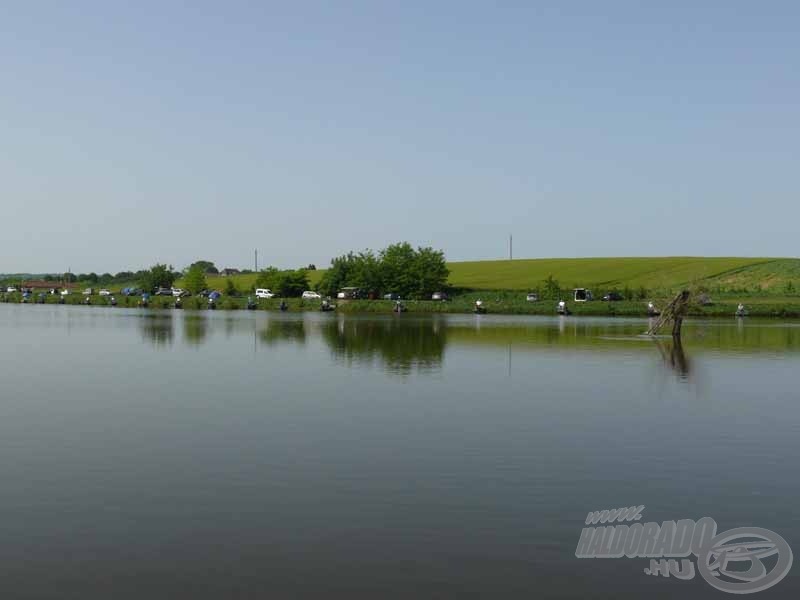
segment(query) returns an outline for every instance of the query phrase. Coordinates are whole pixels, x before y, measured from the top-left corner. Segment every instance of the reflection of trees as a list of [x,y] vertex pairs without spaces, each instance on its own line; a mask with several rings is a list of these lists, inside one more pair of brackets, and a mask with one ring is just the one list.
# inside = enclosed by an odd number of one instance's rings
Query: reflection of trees
[[348,362],[374,363],[378,361],[391,372],[408,373],[413,370],[422,371],[440,368],[445,348],[447,325],[436,320],[410,320],[399,318],[377,320],[343,319],[326,322],[322,328],[322,335],[336,358]]
[[163,346],[172,344],[174,333],[174,326],[171,312],[164,314],[145,314],[140,317],[140,327],[143,338],[149,340],[156,346]]
[[183,324],[183,330],[184,340],[191,345],[201,345],[206,339],[208,331],[208,324],[207,317],[201,313],[193,313],[184,315]]
[[286,319],[280,318],[271,318],[267,323],[265,328],[259,332],[260,339],[266,344],[271,345],[285,341],[295,342],[300,344],[304,344],[306,340],[306,331],[303,319],[291,318]]

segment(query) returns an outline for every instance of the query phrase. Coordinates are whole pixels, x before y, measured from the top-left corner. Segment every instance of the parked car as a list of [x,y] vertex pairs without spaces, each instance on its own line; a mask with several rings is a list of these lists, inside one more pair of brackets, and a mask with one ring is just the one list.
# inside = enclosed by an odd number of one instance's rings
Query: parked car
[[216,291],[211,291],[208,295],[209,300],[213,300],[215,301],[220,298],[222,294],[220,292]]
[[401,299],[400,295],[395,293],[388,293],[383,296],[383,299],[386,300],[397,301]]
[[573,300],[576,302],[584,302],[593,301],[593,295],[591,291],[585,288],[575,288],[573,291]]
[[189,296],[190,294],[188,291],[180,288],[174,288],[172,291],[172,295],[177,298]]
[[155,293],[156,296],[172,296],[173,294],[173,289],[171,288],[165,288],[161,287],[163,288],[158,288]]
[[18,291],[16,287],[12,286],[8,286],[6,291],[9,293],[13,293]]
[[526,297],[526,301],[529,302],[538,302],[539,300],[539,295],[536,293],[528,293]]
[[255,289],[255,294],[257,298],[264,299],[268,299],[272,298],[276,295],[272,293],[270,289],[263,288]]
[[437,301],[446,301],[448,298],[446,293],[442,292],[434,292],[431,297],[432,300]]
[[317,299],[321,299],[321,295],[317,292],[308,290],[310,291],[304,291],[302,295],[302,298],[312,300]]
[[357,299],[361,298],[362,294],[360,289],[356,287],[343,287],[337,294],[337,299]]
[[83,295],[88,296],[90,296],[94,294],[94,292],[93,288],[87,288],[83,291]]
[[110,290],[106,289],[103,289],[99,290],[99,295],[102,296],[110,296],[111,294]]
[[616,292],[610,292],[603,296],[603,301],[609,301],[607,302],[618,301],[622,301],[623,297],[620,293]]
[[60,292],[61,296],[65,296],[70,295],[70,291],[69,289],[65,289]]

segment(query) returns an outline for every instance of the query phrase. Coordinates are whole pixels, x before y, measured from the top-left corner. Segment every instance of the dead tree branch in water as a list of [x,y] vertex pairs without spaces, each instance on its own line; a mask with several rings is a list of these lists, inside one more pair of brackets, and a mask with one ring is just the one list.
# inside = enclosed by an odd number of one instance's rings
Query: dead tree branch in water
[[681,330],[682,322],[688,308],[689,300],[691,293],[687,290],[683,290],[662,310],[658,319],[647,331],[647,335],[654,335],[665,325],[671,321],[673,325],[672,333],[673,337],[679,338],[681,334]]

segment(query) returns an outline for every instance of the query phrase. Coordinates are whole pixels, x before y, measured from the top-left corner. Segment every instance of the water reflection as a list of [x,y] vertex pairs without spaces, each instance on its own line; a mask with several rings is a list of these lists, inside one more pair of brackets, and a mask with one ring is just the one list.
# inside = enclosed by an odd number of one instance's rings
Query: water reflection
[[407,320],[398,318],[380,319],[352,319],[340,318],[335,321],[330,321],[323,324],[321,329],[323,338],[331,350],[335,359],[346,364],[373,364],[378,363],[388,371],[402,374],[440,369],[447,341],[447,327],[440,324],[439,319]]
[[159,347],[168,346],[172,344],[174,335],[174,323],[171,313],[148,313],[142,315],[139,320],[140,330],[143,338],[153,343],[154,346]]
[[682,379],[687,380],[692,372],[691,362],[684,350],[680,337],[672,337],[670,341],[655,338],[655,344],[661,356],[664,365]]
[[208,319],[203,313],[194,313],[190,314],[186,313],[184,317],[183,326],[183,336],[186,344],[198,346],[205,342],[208,334]]
[[259,337],[264,344],[273,345],[283,342],[292,342],[302,344],[306,342],[306,333],[305,324],[302,319],[290,318],[271,318],[263,329],[259,333]]

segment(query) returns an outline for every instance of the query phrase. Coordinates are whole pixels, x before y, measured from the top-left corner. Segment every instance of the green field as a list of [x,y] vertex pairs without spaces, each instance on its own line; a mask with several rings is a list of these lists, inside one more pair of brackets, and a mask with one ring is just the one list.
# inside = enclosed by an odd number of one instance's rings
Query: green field
[[[642,287],[652,290],[673,290],[685,286],[704,286],[712,290],[749,293],[760,292],[782,294],[788,282],[800,291],[800,259],[775,258],[697,257],[620,257],[616,258],[565,258],[454,262],[448,263],[451,273],[448,283],[455,288],[470,290],[527,290],[541,287],[543,280],[552,275],[564,289],[586,287],[599,292],[627,287],[635,289]],[[238,289],[244,292],[253,288],[258,274],[243,274],[230,277]],[[224,289],[227,277],[207,276],[209,288]],[[325,270],[308,271],[311,288],[319,281]],[[183,283],[179,279],[176,288]]]
[[524,290],[539,287],[550,274],[559,282],[562,288],[585,287],[600,291],[615,289],[644,287],[650,290],[668,290],[686,286],[704,285],[712,289],[759,291],[759,285],[763,291],[782,292],[787,282],[792,281],[796,288],[800,285],[800,259],[669,257],[648,258],[638,257],[634,258],[623,257],[619,258],[588,258],[530,259],[449,263],[451,285],[460,288],[479,290]]

